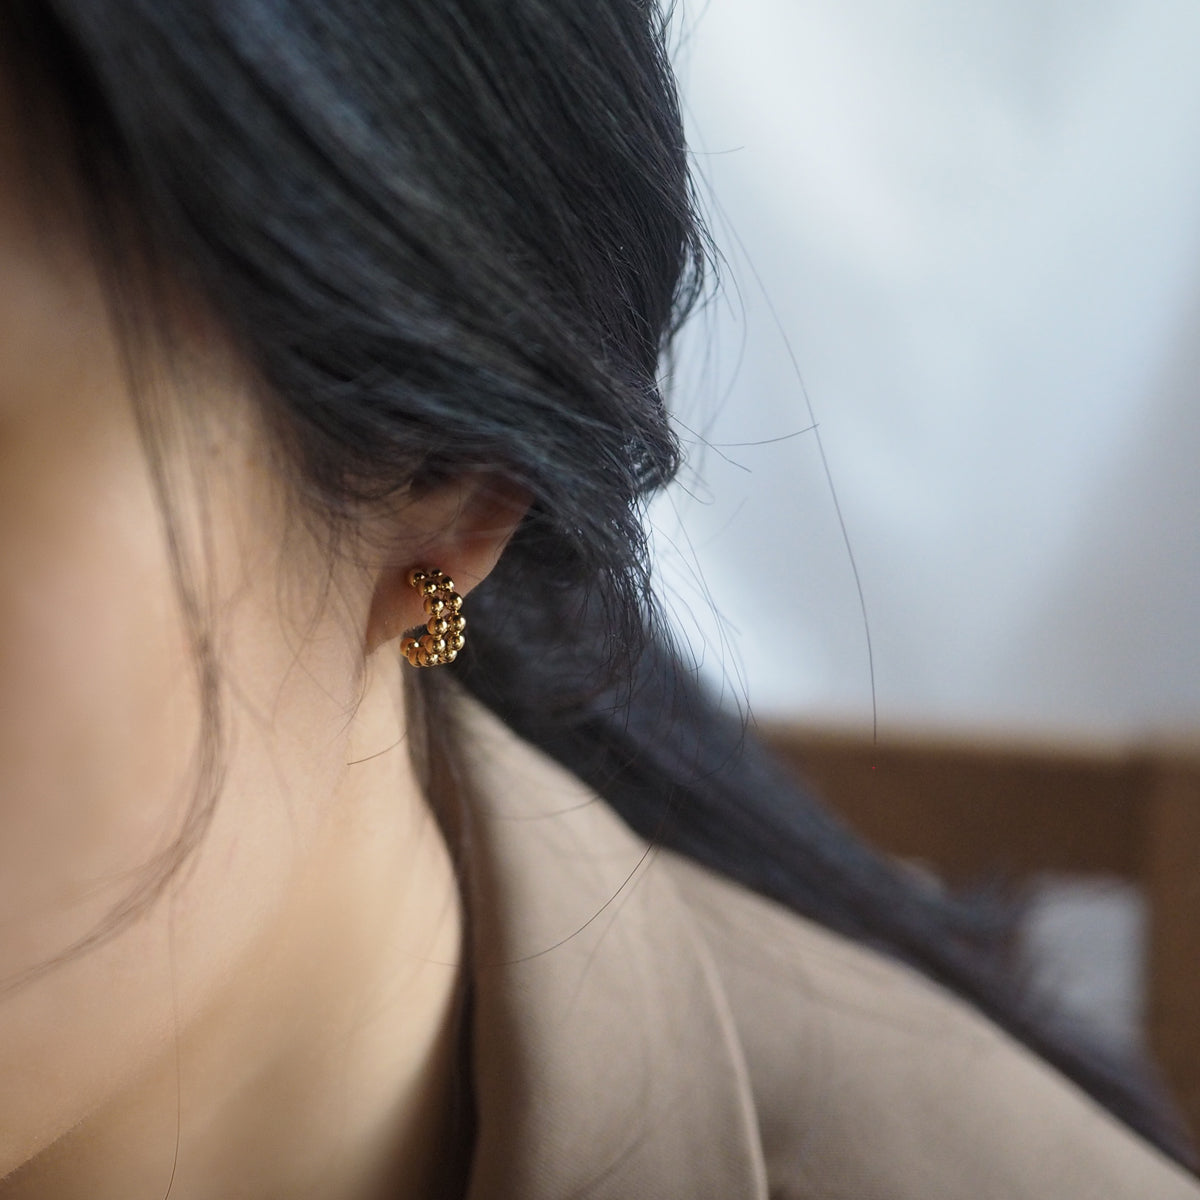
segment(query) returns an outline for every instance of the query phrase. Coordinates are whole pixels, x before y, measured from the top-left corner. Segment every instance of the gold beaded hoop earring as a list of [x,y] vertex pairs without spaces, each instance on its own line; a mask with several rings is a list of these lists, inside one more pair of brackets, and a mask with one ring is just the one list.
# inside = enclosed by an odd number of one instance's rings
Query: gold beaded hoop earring
[[423,594],[423,605],[427,619],[424,633],[415,637],[407,636],[401,639],[400,649],[413,667],[428,667],[451,663],[464,646],[465,619],[461,614],[463,599],[454,589],[453,580],[436,568],[415,568],[408,573],[408,584]]

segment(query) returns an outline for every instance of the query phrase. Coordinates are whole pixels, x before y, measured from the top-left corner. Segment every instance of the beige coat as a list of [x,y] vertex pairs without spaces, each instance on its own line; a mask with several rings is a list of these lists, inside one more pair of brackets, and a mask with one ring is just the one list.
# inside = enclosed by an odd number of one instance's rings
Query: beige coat
[[666,852],[647,847],[579,782],[508,734],[491,716],[468,711],[474,786],[486,797],[470,850],[469,895],[473,921],[474,1085],[479,1124],[468,1200],[708,1200],[767,1197],[789,1200],[1084,1200],[1200,1200],[1200,1186],[1005,1035],[923,978]]

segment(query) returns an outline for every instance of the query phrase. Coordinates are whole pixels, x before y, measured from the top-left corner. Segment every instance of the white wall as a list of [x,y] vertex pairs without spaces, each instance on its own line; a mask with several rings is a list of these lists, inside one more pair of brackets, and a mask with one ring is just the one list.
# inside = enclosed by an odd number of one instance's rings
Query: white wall
[[713,232],[729,259],[724,296],[690,329],[675,387],[693,458],[686,480],[655,508],[659,557],[671,604],[711,675],[750,697],[754,709],[840,723],[870,723],[871,685],[854,577],[814,435],[785,333],[812,402],[866,597],[881,727],[926,726],[1044,737],[1178,735],[1200,727],[1200,3],[1181,0],[694,0],[683,9],[678,57],[698,166],[710,185]]

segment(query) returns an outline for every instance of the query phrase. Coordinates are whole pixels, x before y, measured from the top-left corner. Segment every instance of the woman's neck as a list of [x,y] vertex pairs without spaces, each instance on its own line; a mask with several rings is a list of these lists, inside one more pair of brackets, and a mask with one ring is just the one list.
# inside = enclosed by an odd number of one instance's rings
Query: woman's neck
[[[438,1200],[461,1192],[466,1157],[459,1071],[463,924],[460,898],[446,844],[412,776],[405,745],[348,769],[322,853],[296,865],[286,904],[264,924],[264,934],[224,966],[220,985],[144,1070],[69,1133],[0,1184],[3,1200],[161,1200],[224,1200],[300,1200]],[[173,973],[187,970],[186,912],[172,911],[177,899],[166,897],[147,918],[161,926],[161,958],[146,967],[145,987],[174,988]],[[356,717],[366,723],[358,745],[364,750],[397,742],[384,717],[372,718],[368,696]]]

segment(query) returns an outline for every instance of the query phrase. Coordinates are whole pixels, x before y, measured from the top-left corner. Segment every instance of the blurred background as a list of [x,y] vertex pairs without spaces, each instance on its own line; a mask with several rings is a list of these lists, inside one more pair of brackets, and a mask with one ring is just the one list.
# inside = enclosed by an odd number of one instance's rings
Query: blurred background
[[1200,1130],[1200,652],[1200,6],[1190,0],[688,0],[677,13],[677,61],[704,206],[725,261],[722,292],[687,330],[671,385],[690,456],[688,471],[654,511],[657,565],[674,618],[705,672],[770,735],[867,836],[954,879],[999,866],[1038,880],[1042,896],[1027,934],[1031,953],[1062,995],[1115,1038],[1148,1038]]

